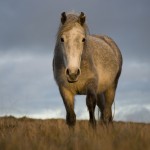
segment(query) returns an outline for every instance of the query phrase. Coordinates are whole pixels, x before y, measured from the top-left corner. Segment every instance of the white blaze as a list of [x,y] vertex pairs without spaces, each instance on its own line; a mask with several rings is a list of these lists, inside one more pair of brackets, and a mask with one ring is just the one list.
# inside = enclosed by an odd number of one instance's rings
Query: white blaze
[[83,44],[82,40],[84,37],[84,33],[83,28],[80,28],[82,27],[78,25],[78,26],[73,27],[72,29],[68,31],[63,34],[64,42],[63,46],[64,52],[64,61],[67,69],[68,68],[72,70],[72,71],[77,69],[80,68],[81,57],[83,49]]

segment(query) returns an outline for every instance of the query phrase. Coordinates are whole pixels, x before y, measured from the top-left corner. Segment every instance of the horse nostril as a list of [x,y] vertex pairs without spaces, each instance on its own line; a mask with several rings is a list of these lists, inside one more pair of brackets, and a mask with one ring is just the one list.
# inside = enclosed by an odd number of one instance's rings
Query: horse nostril
[[79,68],[77,71],[77,75],[78,77],[81,73],[81,70]]
[[68,75],[69,77],[70,73],[70,69],[67,68],[66,71],[66,75]]

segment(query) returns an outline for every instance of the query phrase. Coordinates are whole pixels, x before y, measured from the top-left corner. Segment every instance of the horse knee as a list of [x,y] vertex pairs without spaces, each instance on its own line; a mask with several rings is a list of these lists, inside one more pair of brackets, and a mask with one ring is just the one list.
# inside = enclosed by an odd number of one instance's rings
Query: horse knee
[[89,111],[94,111],[96,105],[96,101],[95,96],[92,95],[88,95],[86,99],[86,104],[88,108]]

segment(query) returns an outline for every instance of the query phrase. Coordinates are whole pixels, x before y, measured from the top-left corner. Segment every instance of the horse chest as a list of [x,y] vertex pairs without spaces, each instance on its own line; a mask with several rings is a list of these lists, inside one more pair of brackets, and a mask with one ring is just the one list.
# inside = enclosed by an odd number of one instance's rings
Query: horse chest
[[67,89],[71,91],[73,93],[78,95],[82,95],[86,94],[86,83],[82,81],[77,81],[79,82],[71,83],[66,83]]

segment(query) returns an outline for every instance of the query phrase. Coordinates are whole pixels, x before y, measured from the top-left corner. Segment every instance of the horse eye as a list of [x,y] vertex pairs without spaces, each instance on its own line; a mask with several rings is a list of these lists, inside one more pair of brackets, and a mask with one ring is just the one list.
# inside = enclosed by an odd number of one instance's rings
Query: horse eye
[[83,37],[82,42],[85,42],[86,39],[84,38]]
[[64,42],[64,38],[61,38],[61,42]]

